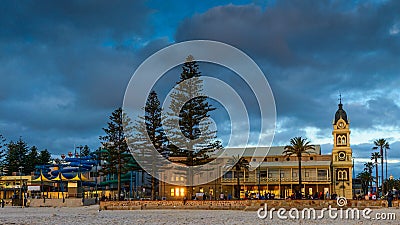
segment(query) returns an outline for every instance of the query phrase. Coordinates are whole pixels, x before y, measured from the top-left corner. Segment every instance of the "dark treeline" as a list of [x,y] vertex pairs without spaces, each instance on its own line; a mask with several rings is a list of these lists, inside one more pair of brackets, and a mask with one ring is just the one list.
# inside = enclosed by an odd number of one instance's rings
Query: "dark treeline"
[[18,141],[8,141],[0,134],[0,165],[1,173],[5,175],[10,175],[14,172],[19,172],[21,167],[23,167],[21,172],[25,174],[29,174],[35,171],[35,166],[49,163],[51,160],[51,156],[50,152],[46,149],[39,151],[37,147],[33,145],[31,147],[20,137]]

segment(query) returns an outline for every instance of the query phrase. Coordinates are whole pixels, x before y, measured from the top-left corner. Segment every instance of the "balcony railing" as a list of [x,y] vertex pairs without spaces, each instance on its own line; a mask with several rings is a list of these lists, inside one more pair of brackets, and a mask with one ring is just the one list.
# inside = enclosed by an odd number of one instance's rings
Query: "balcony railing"
[[[259,180],[261,184],[272,183],[277,183],[282,182],[280,183],[289,182],[298,182],[298,177],[292,178],[269,178],[263,177]],[[314,181],[315,182],[328,182],[331,180],[330,177],[302,177],[302,181],[310,182]],[[258,184],[259,181],[257,177],[249,177],[245,178],[238,178],[240,179],[240,183],[253,183]],[[237,178],[222,178],[222,183],[237,183]]]

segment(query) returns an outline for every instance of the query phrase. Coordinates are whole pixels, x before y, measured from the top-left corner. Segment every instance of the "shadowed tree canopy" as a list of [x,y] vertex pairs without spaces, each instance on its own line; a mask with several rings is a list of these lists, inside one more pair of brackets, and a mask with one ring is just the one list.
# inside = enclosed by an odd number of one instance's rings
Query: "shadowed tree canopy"
[[29,151],[25,165],[25,169],[24,170],[29,173],[35,171],[35,166],[38,165],[39,158],[38,157],[39,155],[38,150],[36,146],[32,146]]
[[123,114],[122,108],[118,108],[113,112],[109,118],[109,122],[107,123],[107,127],[102,130],[107,134],[99,137],[103,146],[104,153],[101,154],[102,159],[106,161],[102,166],[102,171],[106,174],[117,174],[118,184],[118,196],[121,196],[121,174],[127,173],[129,171],[137,169],[137,165],[132,156],[128,148],[126,140],[126,133],[129,134],[131,121],[129,117],[124,113]]
[[158,183],[155,176],[158,176],[160,172],[164,171],[163,165],[160,157],[164,157],[166,149],[163,147],[167,139],[163,130],[162,125],[163,120],[161,104],[155,91],[151,91],[147,99],[145,107],[144,106],[145,115],[141,116],[137,119],[133,129],[134,136],[130,140],[134,149],[132,149],[136,159],[140,161],[141,165],[151,176],[151,186],[152,194],[151,198],[155,199],[155,195]]
[[8,172],[9,176],[12,172],[16,172],[19,171],[19,167],[23,166],[24,168],[23,172],[27,172],[24,170],[26,170],[25,166],[28,152],[28,147],[26,142],[22,140],[21,136],[20,139],[16,142],[10,141],[10,142],[7,146],[7,153],[5,161],[6,161],[6,165]]
[[41,151],[40,152],[38,158],[38,163],[39,165],[48,164],[51,160],[51,156],[50,152],[46,149],[45,149]]

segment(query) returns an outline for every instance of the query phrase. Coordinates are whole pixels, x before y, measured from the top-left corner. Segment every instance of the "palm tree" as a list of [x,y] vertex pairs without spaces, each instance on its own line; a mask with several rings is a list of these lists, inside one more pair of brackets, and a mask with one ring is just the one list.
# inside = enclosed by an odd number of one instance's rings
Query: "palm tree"
[[370,174],[371,178],[369,186],[372,187],[372,180],[373,182],[372,175],[372,171],[374,167],[374,164],[372,162],[368,162],[364,164],[365,168],[364,167],[364,171],[368,172]]
[[381,160],[381,178],[382,190],[382,194],[386,193],[385,192],[383,182],[384,184],[383,167],[383,161],[384,159],[383,154],[383,150],[385,150],[386,169],[386,179],[387,177],[387,157],[386,150],[389,149],[390,149],[389,144],[386,140],[387,139],[382,138],[374,141],[374,145],[373,149],[378,149],[380,150]]
[[241,157],[238,155],[237,157],[233,156],[233,157],[229,162],[229,164],[234,166],[236,174],[237,182],[236,192],[235,194],[237,199],[240,199],[240,179],[239,174],[243,168],[243,170],[248,170],[249,166],[249,163],[245,158]]
[[298,167],[299,181],[299,185],[298,189],[301,194],[302,179],[301,168],[301,158],[303,154],[309,154],[313,151],[315,150],[315,145],[311,145],[309,140],[308,142],[306,138],[299,137],[295,137],[290,140],[290,145],[285,146],[284,149],[285,149],[283,153],[285,156],[289,156],[293,155],[297,156],[298,160]]
[[376,192],[378,196],[378,159],[381,158],[381,154],[380,156],[379,152],[373,152],[371,155],[371,160],[374,160],[375,161],[376,175],[375,181],[376,183]]
[[371,181],[372,181],[372,177],[370,173],[366,170],[362,172],[357,175],[357,179],[358,177],[361,181],[362,186],[364,193],[367,193],[368,191],[368,186]]

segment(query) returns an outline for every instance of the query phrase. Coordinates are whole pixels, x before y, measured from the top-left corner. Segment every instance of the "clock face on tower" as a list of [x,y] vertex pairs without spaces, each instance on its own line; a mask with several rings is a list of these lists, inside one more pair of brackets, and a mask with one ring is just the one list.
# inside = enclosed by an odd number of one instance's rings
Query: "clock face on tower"
[[342,151],[341,150],[338,154],[338,160],[340,161],[344,161],[346,157],[346,153]]
[[343,122],[339,122],[338,127],[340,128],[344,128],[344,123]]

